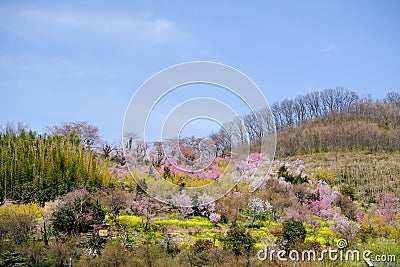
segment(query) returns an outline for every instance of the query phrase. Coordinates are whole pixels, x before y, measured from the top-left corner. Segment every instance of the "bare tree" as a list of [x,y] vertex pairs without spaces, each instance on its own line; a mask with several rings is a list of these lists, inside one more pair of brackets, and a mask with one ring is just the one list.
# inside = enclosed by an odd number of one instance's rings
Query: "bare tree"
[[261,134],[263,137],[268,135],[274,132],[275,128],[274,121],[274,117],[270,109],[264,109],[256,112],[260,124],[261,130]]
[[272,113],[274,117],[276,128],[278,131],[282,129],[284,127],[283,123],[282,114],[279,103],[274,103],[271,108],[272,112]]
[[392,91],[387,94],[387,96],[384,101],[390,106],[392,110],[393,122],[394,127],[396,127],[400,122],[399,118],[400,116],[400,93]]
[[91,125],[87,122],[72,122],[68,123],[64,123],[60,126],[46,127],[50,135],[57,135],[65,137],[69,137],[71,134],[75,134],[79,137],[80,142],[86,145],[93,145],[97,144],[100,140],[99,129],[96,127]]
[[291,127],[295,126],[295,115],[294,117],[295,111],[295,105],[293,100],[291,99],[285,99],[280,103],[280,107],[284,121],[284,127]]
[[295,100],[294,101],[295,106],[294,107],[295,112],[296,116],[296,125],[301,123],[305,120],[307,119],[307,110],[305,98],[304,96],[297,96]]
[[320,92],[311,92],[305,96],[305,101],[309,115],[310,118],[315,118],[321,115],[322,111],[321,104],[322,100],[321,102]]
[[243,144],[244,144],[248,142],[248,135],[245,127],[240,117],[236,117],[230,124],[230,128],[232,132],[232,136],[236,142],[234,143]]
[[247,133],[249,137],[250,142],[254,141],[261,138],[262,136],[262,130],[260,124],[260,120],[253,111],[252,113],[243,116],[243,122],[246,129]]
[[223,127],[221,127],[218,131],[217,133],[213,133],[210,135],[210,139],[212,139],[217,149],[217,154],[216,156],[222,157],[229,156],[231,149],[231,138],[228,131]]

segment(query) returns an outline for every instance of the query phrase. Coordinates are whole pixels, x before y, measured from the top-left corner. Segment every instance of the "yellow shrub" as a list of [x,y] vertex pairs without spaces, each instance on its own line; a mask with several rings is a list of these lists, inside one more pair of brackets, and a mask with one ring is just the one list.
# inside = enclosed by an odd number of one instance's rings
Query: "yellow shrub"
[[228,162],[223,161],[219,160],[216,161],[217,166],[223,170],[223,171],[226,170],[227,166],[228,166]]
[[318,170],[316,174],[316,179],[318,180],[322,180],[326,181],[329,185],[334,185],[337,181],[337,176],[335,172],[331,169],[325,168]]
[[222,242],[217,239],[215,241],[215,246],[219,247],[223,245]]
[[305,238],[305,242],[311,242],[316,241],[320,243],[321,244],[325,244],[327,240],[323,237],[319,236],[313,237],[315,236],[310,236]]
[[207,218],[197,217],[196,215],[185,220],[172,219],[164,220],[156,220],[155,222],[160,225],[173,225],[181,227],[186,227],[197,226],[202,227],[213,228],[214,226]]
[[388,237],[395,236],[396,234],[396,229],[394,226],[390,226],[381,216],[374,214],[375,215],[368,216],[364,218],[361,222],[361,224],[362,228],[367,229],[371,226],[373,230],[380,235],[384,237]]
[[40,219],[45,210],[37,203],[33,203],[23,204],[17,204],[6,206],[0,206],[0,216],[2,215],[10,212],[14,212],[18,215],[20,215],[24,214],[33,216],[36,219]]
[[141,224],[143,219],[142,218],[142,217],[134,215],[120,215],[122,216],[118,216],[116,219],[118,222],[127,224],[132,225],[134,225]]

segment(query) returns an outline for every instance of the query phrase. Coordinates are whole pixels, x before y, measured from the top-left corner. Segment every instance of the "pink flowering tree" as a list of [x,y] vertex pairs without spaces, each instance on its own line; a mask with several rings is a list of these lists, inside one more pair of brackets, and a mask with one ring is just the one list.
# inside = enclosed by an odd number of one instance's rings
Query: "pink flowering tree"
[[265,179],[267,175],[266,174],[271,163],[270,159],[268,155],[263,153],[252,153],[245,157],[235,164],[235,170],[233,174],[235,181],[240,181],[238,180],[244,179],[248,183],[252,184],[254,187],[258,188],[262,183]]
[[375,199],[378,205],[378,209],[377,209],[376,213],[384,218],[384,220],[390,224],[393,224],[396,220],[396,216],[400,216],[400,199],[395,196],[396,195],[389,193],[385,193],[387,194],[381,193],[383,194],[378,194]]
[[140,200],[134,202],[132,206],[132,210],[138,214],[138,215],[143,217],[144,221],[144,231],[148,231],[150,229],[151,223],[151,219],[159,212],[165,212],[169,210],[168,206],[161,203],[146,195],[143,195]]
[[143,217],[145,219],[144,230],[145,232],[148,231],[150,225],[151,219],[153,216],[153,214],[151,204],[148,198],[143,198],[139,201],[136,201],[133,205],[133,211],[135,211],[138,215]]
[[337,192],[332,192],[329,186],[323,181],[318,181],[317,187],[314,191],[314,193],[315,199],[311,201],[312,210],[314,211],[315,215],[323,217],[329,217],[330,213],[330,209],[335,199],[336,194],[340,194]]
[[344,216],[338,215],[339,216],[335,216],[333,226],[331,227],[333,231],[339,234],[340,236],[348,241],[348,243],[353,243],[356,239],[356,235],[361,229],[361,227],[359,223],[350,220]]
[[293,219],[297,221],[303,222],[311,224],[313,222],[312,215],[312,214],[306,205],[295,204],[285,209],[284,209],[283,213],[280,218],[278,222],[283,222],[287,220]]

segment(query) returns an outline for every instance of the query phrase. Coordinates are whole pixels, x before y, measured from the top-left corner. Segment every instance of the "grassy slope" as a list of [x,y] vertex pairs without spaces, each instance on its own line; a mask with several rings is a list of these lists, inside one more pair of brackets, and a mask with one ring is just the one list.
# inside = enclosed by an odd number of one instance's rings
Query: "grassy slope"
[[301,155],[297,155],[280,159],[289,161],[298,158],[302,159],[307,168],[315,178],[325,178],[330,179],[332,184],[342,183],[346,183],[352,186],[356,190],[357,196],[364,199],[375,195],[380,192],[390,192],[400,196],[400,152],[378,152],[373,154],[363,151],[352,152],[329,152]]
[[308,121],[296,127],[278,134],[278,141],[276,159],[290,161],[300,158],[306,166],[306,170],[311,171],[315,178],[328,179],[331,185],[346,183],[350,185],[355,189],[357,197],[366,201],[380,192],[394,193],[400,197],[400,153],[399,146],[400,128],[393,126],[389,128],[381,125],[376,121],[349,115],[343,117],[327,116]]

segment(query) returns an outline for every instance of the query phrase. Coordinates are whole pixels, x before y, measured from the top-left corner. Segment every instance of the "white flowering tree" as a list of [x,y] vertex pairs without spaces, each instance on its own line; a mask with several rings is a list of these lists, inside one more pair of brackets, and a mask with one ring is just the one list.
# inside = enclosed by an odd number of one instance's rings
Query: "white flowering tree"
[[214,224],[214,225],[218,225],[217,224],[221,219],[221,215],[218,213],[211,213],[209,217],[210,222]]
[[272,208],[272,206],[268,201],[264,201],[261,199],[257,197],[250,199],[249,203],[248,204],[248,212],[251,222],[252,225],[254,225],[255,220],[263,217],[267,215],[271,212]]
[[172,198],[172,203],[178,210],[183,218],[185,218],[189,215],[193,213],[192,205],[192,201],[191,197],[187,195],[183,190],[181,193]]
[[199,196],[198,199],[198,209],[201,215],[205,216],[215,211],[215,203],[211,197],[205,193],[202,194],[204,195]]

